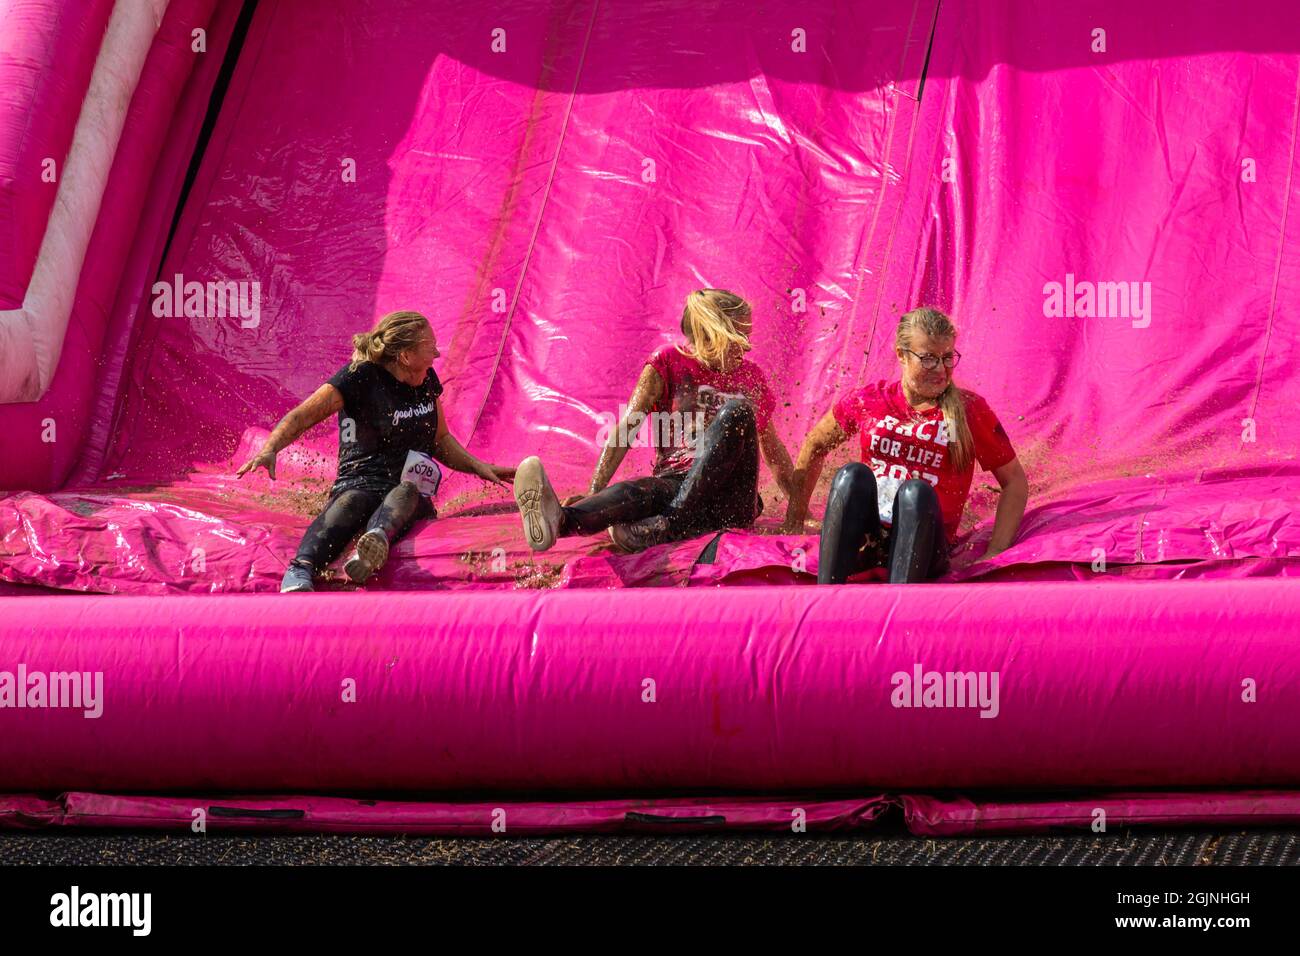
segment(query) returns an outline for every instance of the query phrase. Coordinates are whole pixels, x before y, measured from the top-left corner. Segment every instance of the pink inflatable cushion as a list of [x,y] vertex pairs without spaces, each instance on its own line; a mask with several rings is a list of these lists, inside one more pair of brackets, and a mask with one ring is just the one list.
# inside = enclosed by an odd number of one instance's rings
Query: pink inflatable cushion
[[[8,684],[10,706],[0,709],[0,792],[84,790],[317,792],[430,790],[662,792],[676,788],[746,792],[1054,788],[1300,787],[1300,666],[1292,625],[1300,614],[1300,582],[1289,580],[1180,581],[856,587],[691,588],[671,590],[410,593],[133,597],[71,596],[57,600],[5,599],[0,627],[0,696]],[[15,706],[20,685],[29,706]]]
[[192,832],[199,819],[207,832],[343,833],[509,837],[598,832],[693,833],[723,830],[767,831],[792,835],[869,829],[900,807],[909,831],[925,837],[1091,830],[1101,835],[1136,826],[1171,827],[1194,826],[1281,826],[1300,822],[1300,793],[1289,791],[1099,793],[1084,797],[1013,801],[986,797],[939,797],[915,794],[820,800],[797,795],[547,801],[494,800],[449,802],[377,800],[305,795],[142,796],[70,792],[51,800],[24,794],[0,795],[0,829],[105,828],[153,829]]
[[909,831],[919,835],[936,836],[1042,832],[1054,830],[1088,830],[1106,834],[1131,825],[1161,827],[1201,825],[1224,827],[1257,826],[1290,826],[1300,822],[1300,793],[1292,791],[1114,792],[1079,795],[1013,798],[1009,797],[906,795],[900,797]]
[[471,836],[524,836],[580,832],[626,832],[671,833],[729,830],[765,830],[775,832],[820,832],[868,828],[889,806],[889,801],[878,796],[833,800],[792,797],[781,798],[740,796],[550,801],[495,800],[480,802],[451,802],[371,800],[316,796],[136,796],[71,792],[51,801],[27,795],[0,796],[0,830],[54,827],[189,830],[200,815],[207,829],[216,832],[233,830]]

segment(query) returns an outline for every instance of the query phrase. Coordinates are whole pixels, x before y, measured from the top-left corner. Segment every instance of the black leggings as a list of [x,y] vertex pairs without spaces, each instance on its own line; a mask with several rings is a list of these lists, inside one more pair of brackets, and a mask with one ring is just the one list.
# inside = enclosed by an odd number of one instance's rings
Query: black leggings
[[324,508],[307,529],[291,563],[306,568],[315,573],[327,566],[339,556],[348,543],[362,531],[381,530],[391,544],[403,534],[415,520],[435,515],[429,499],[412,482],[402,482],[387,492],[354,489],[333,492]]
[[755,413],[749,402],[737,399],[728,401],[698,439],[694,461],[688,471],[616,482],[564,510],[559,535],[596,534],[614,524],[632,522],[658,515],[667,517],[670,535],[677,540],[731,527],[749,527],[762,508],[757,492],[759,453]]
[[929,483],[918,478],[901,482],[894,499],[891,529],[886,534],[879,517],[876,479],[870,468],[861,462],[854,462],[841,467],[833,479],[820,537],[818,584],[841,584],[852,574],[883,564],[888,566],[890,583],[920,582],[942,574],[948,569],[947,543],[937,494]]

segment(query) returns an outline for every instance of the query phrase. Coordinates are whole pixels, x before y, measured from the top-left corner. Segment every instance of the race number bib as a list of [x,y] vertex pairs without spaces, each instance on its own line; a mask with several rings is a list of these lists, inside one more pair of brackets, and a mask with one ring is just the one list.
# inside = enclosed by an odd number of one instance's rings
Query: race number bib
[[895,497],[903,479],[892,477],[877,477],[878,509],[881,523],[889,526],[892,522],[892,514]]
[[423,494],[431,498],[435,495],[440,483],[442,475],[439,466],[430,456],[415,450],[410,450],[403,468],[401,480],[412,482],[419,490]]

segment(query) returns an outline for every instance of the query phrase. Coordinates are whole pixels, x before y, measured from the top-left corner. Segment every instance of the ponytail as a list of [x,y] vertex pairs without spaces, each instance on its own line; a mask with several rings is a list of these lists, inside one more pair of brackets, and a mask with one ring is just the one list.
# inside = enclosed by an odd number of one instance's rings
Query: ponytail
[[355,334],[352,338],[353,353],[350,367],[354,370],[361,364],[367,362],[383,364],[395,361],[400,353],[416,347],[421,337],[430,327],[427,318],[420,313],[412,311],[395,311],[381,318],[370,331]]

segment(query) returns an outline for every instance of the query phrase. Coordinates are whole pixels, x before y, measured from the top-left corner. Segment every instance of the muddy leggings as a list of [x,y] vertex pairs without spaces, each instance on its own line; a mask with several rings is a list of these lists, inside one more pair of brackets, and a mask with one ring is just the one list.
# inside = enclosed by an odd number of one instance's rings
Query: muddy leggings
[[848,576],[873,567],[888,566],[890,583],[920,582],[942,574],[948,569],[947,543],[937,495],[930,483],[918,478],[901,482],[894,499],[891,528],[886,533],[879,516],[876,479],[870,468],[861,462],[854,462],[841,467],[833,479],[820,537],[818,584],[843,584]]
[[402,482],[387,492],[357,489],[332,492],[324,508],[307,529],[291,563],[316,573],[334,561],[353,538],[363,531],[382,530],[391,545],[408,530],[414,520],[434,516],[434,510],[428,496],[421,494],[412,482]]
[[741,528],[750,526],[762,508],[757,492],[759,458],[755,411],[747,401],[736,399],[727,402],[697,440],[694,462],[688,471],[616,482],[564,509],[559,535],[597,534],[613,524],[631,522],[658,515],[666,516],[671,538],[683,539],[730,527]]

